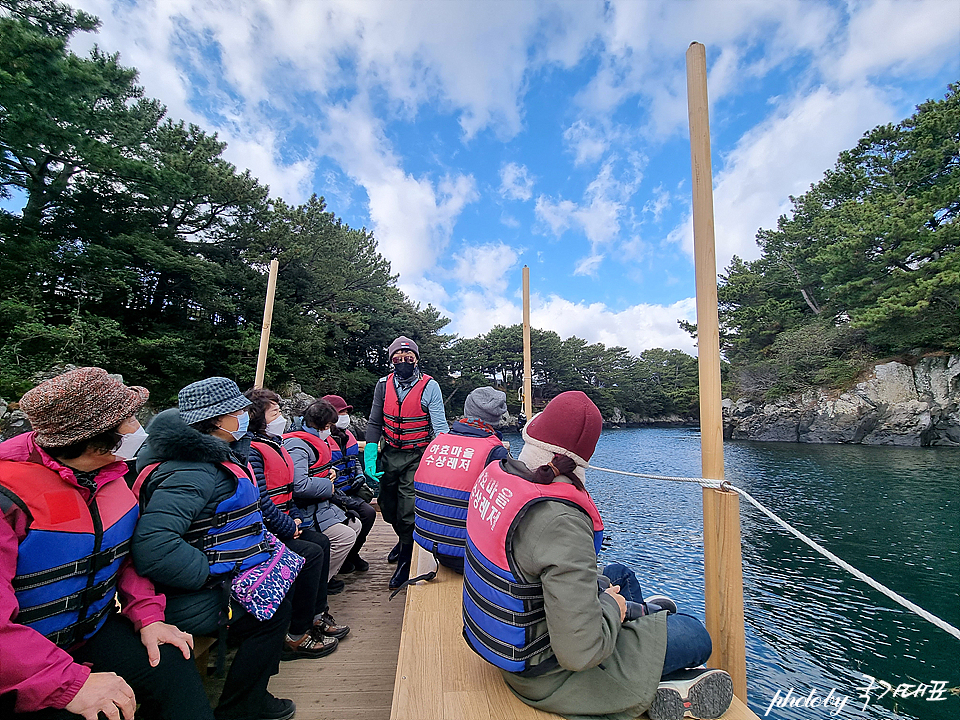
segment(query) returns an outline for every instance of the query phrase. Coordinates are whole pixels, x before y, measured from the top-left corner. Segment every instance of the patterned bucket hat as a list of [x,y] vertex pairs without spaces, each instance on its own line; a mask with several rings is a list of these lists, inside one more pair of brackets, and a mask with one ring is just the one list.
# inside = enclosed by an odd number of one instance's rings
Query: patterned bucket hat
[[212,377],[192,383],[178,392],[178,403],[179,413],[183,422],[189,425],[211,418],[225,415],[250,406],[250,400],[243,395],[234,381],[223,377]]

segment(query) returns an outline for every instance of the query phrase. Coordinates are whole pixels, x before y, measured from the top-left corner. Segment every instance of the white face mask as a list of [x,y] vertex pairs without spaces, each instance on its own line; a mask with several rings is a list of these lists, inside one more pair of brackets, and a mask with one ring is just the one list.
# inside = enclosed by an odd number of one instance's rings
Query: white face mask
[[343,414],[345,415],[339,415],[338,419],[336,423],[336,427],[343,430],[347,429],[350,425],[351,421],[349,415]]
[[120,460],[126,461],[136,457],[138,451],[149,434],[141,426],[133,433],[122,434],[120,443],[113,449],[112,454]]
[[330,437],[331,433],[332,432],[328,429],[324,430],[321,430],[317,433],[320,439],[325,440]]
[[267,424],[265,430],[268,435],[277,436],[282,435],[286,427],[286,418],[281,415],[279,416]]

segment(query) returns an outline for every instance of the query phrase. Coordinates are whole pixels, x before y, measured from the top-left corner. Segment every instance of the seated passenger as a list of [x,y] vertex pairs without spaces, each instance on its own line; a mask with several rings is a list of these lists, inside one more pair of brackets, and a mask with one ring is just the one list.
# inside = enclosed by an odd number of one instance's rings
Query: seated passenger
[[134,416],[150,395],[143,387],[127,387],[100,368],[87,367],[70,371],[43,383],[26,393],[19,403],[34,429],[0,444],[0,717],[95,718],[99,716],[132,718],[138,702],[154,717],[210,719],[214,717],[191,656],[193,637],[164,622],[165,600],[148,580],[138,574],[127,556],[138,515],[137,500],[124,481],[125,460],[133,457],[146,435]]
[[303,517],[292,501],[295,472],[294,462],[282,444],[286,420],[280,412],[279,395],[268,389],[253,389],[244,393],[250,401],[250,439],[249,460],[260,490],[262,512],[266,527],[306,561],[295,581],[292,590],[292,616],[282,659],[291,660],[300,657],[322,657],[336,650],[339,640],[350,632],[349,626],[338,625],[328,611],[327,596],[327,579],[329,571],[330,544],[326,536],[314,530],[301,528]]
[[[598,581],[596,564],[604,529],[598,510],[584,486],[585,469],[598,441],[603,421],[597,408],[583,392],[565,392],[553,399],[543,412],[531,419],[522,432],[525,443],[518,460],[508,459],[489,465],[474,486],[467,515],[467,543],[463,601],[464,635],[473,650],[500,669],[506,682],[522,701],[539,709],[567,716],[636,717],[646,711],[650,720],[681,720],[688,711],[698,718],[718,718],[727,710],[732,698],[732,680],[723,670],[694,669],[710,658],[712,640],[699,620],[676,612],[671,600],[644,603],[635,576],[622,566],[610,566]],[[523,615],[522,623],[504,621],[504,612]]]
[[266,537],[259,505],[259,492],[246,464],[233,450],[247,433],[249,401],[232,380],[214,376],[187,386],[179,391],[179,408],[163,411],[149,424],[149,437],[137,459],[141,519],[134,534],[132,552],[135,566],[168,594],[166,618],[194,634],[217,636],[221,623],[239,647],[231,665],[215,713],[217,719],[282,720],[293,717],[296,709],[292,700],[278,699],[266,691],[269,678],[278,672],[281,652],[291,616],[291,601],[289,592],[270,619],[260,621],[230,596],[230,583],[236,572],[246,570],[271,558],[271,547]]
[[[338,413],[329,402],[321,399],[313,402],[306,408],[303,418],[303,430],[290,432],[284,435],[284,445],[295,462],[294,500],[305,516],[302,528],[311,528],[321,532],[329,539],[331,548],[329,578],[338,573],[346,558],[355,545],[361,528],[357,513],[340,507],[332,501],[335,496],[333,478],[337,474],[331,470],[333,464],[330,446],[327,441],[338,418]],[[328,592],[342,591],[343,581],[338,579],[338,585],[330,584]]]
[[464,416],[453,424],[450,432],[437,435],[426,449],[415,475],[415,519],[414,540],[436,556],[439,563],[462,574],[466,531],[467,507],[471,491],[477,478],[489,463],[508,458],[509,453],[502,443],[502,436],[496,428],[506,411],[506,394],[492,387],[480,387],[470,392],[464,404]]
[[340,395],[326,395],[322,399],[330,403],[338,413],[338,418],[327,440],[331,450],[332,469],[337,473],[334,481],[335,491],[335,500],[347,510],[351,510],[357,513],[361,526],[355,543],[339,571],[342,574],[367,571],[370,565],[360,557],[359,553],[376,519],[376,510],[358,493],[369,492],[369,488],[365,487],[365,478],[359,466],[359,446],[357,440],[349,429],[350,421],[349,411],[354,407],[347,404]]

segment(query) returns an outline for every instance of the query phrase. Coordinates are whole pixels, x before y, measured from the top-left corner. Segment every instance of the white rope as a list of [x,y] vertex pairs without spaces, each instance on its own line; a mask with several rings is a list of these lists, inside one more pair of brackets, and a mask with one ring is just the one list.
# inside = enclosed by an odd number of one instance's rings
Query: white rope
[[960,629],[959,629],[913,603],[854,567],[826,549],[806,535],[792,526],[760,503],[746,491],[727,482],[700,478],[686,478],[635,473],[615,470],[589,465],[589,469],[618,474],[657,480],[694,483],[707,487],[734,491],[745,498],[760,511],[790,533],[852,575],[897,603],[904,607],[958,639],[960,639]]

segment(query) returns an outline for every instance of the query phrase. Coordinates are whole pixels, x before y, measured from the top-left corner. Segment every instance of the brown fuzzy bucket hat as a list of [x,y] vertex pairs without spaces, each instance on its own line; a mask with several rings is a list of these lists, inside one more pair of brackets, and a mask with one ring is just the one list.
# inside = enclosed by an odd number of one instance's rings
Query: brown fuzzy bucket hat
[[24,394],[20,401],[20,408],[26,415],[36,433],[36,442],[43,447],[64,447],[90,438],[116,426],[139,410],[149,397],[149,391],[139,386],[127,386],[110,375],[103,368],[83,367],[60,375],[46,381]]

